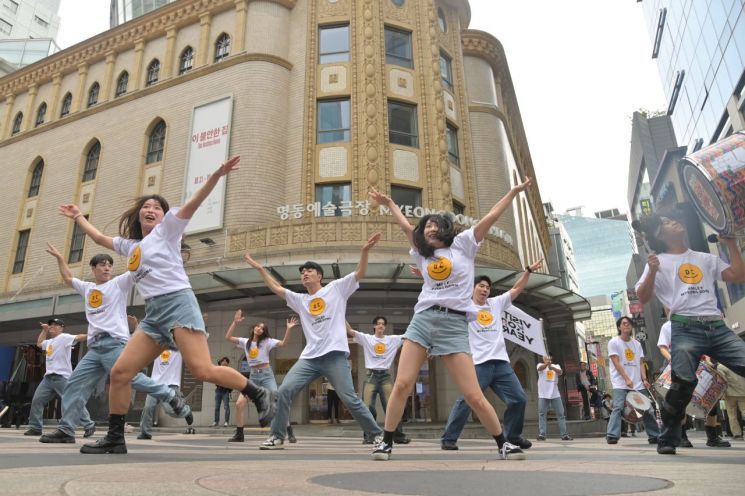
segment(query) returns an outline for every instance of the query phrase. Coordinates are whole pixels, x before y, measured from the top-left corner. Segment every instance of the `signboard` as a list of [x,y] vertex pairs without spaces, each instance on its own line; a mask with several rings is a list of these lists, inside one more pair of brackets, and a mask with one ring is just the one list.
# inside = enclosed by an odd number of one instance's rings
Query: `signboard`
[[[217,168],[222,163],[228,158],[230,131],[232,116],[232,96],[227,96],[193,108],[189,148],[186,169],[183,203],[193,195]],[[222,228],[223,223],[225,179],[223,176],[193,216],[185,231],[185,235]]]
[[532,317],[515,306],[511,305],[504,310],[502,316],[503,332],[506,339],[535,353],[542,357],[546,355],[546,351],[543,337],[542,322]]

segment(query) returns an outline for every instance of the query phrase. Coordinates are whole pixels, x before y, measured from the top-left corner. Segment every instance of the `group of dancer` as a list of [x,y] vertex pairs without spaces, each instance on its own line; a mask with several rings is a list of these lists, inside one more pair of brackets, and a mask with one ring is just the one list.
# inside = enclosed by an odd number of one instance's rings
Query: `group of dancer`
[[[462,395],[454,405],[441,441],[442,449],[458,449],[456,443],[472,409],[496,443],[501,459],[523,459],[531,443],[522,437],[526,396],[509,362],[502,332],[501,313],[523,291],[531,272],[540,269],[542,260],[529,265],[510,291],[491,298],[492,282],[487,276],[475,276],[475,256],[489,230],[516,197],[531,184],[531,178],[511,189],[474,227],[458,233],[450,215],[426,215],[413,227],[390,197],[373,189],[369,194],[371,201],[388,208],[408,241],[415,269],[424,281],[409,325],[403,336],[385,336],[386,318],[376,316],[374,337],[354,330],[346,323],[346,304],[366,274],[369,254],[382,237],[375,233],[363,244],[358,265],[352,273],[323,285],[323,267],[310,260],[298,268],[304,293],[285,288],[247,252],[244,260],[259,272],[268,288],[283,300],[298,317],[289,319],[283,340],[269,338],[266,323],[256,323],[248,339],[232,336],[243,316],[239,309],[225,337],[245,352],[250,368],[250,380],[232,368],[213,365],[210,355],[205,324],[180,256],[181,238],[190,218],[222,177],[237,169],[241,157],[233,157],[219,167],[181,208],[170,208],[166,200],[157,194],[142,197],[120,218],[118,237],[108,237],[91,225],[75,205],[61,205],[60,212],[76,223],[96,243],[128,258],[127,272],[112,279],[113,261],[108,255],[98,255],[90,261],[95,281],[88,283],[75,279],[58,251],[50,245],[47,251],[56,258],[64,281],[84,297],[89,333],[59,340],[60,322],[49,321],[39,337],[39,345],[46,346],[48,355],[86,338],[90,349],[63,387],[52,376],[42,390],[62,391],[63,418],[57,431],[41,437],[42,443],[75,442],[74,425],[80,421],[89,437],[95,429],[84,407],[96,384],[109,373],[109,429],[104,437],[81,448],[82,453],[127,453],[123,427],[132,388],[147,392],[153,399],[148,407],[164,401],[171,415],[193,422],[190,409],[172,381],[151,379],[138,372],[154,361],[181,358],[196,379],[239,391],[237,429],[232,441],[243,441],[244,413],[248,398],[257,405],[260,426],[270,425],[271,436],[258,446],[263,450],[283,449],[286,440],[294,441],[289,419],[292,400],[303,387],[325,376],[363,431],[363,442],[374,444],[372,460],[390,460],[395,445],[409,442],[401,428],[402,414],[424,361],[431,357],[441,358]],[[660,407],[665,428],[658,434],[650,422],[646,429],[660,454],[674,454],[679,443],[684,411],[696,384],[695,372],[701,354],[710,355],[741,375],[745,375],[745,344],[726,326],[716,305],[715,279],[745,283],[745,267],[734,240],[722,238],[732,255],[729,267],[716,257],[687,249],[684,225],[670,217],[650,216],[644,224],[647,240],[654,249],[636,291],[644,304],[656,295],[671,312],[672,328],[671,356],[673,385]],[[614,364],[614,407],[608,429],[608,443],[618,440],[623,392],[649,388],[642,366],[635,365],[642,355],[630,340],[630,321],[621,319],[611,359]],[[284,345],[299,322],[307,344],[279,387],[269,364],[269,352]],[[361,399],[355,392],[349,361],[348,336],[362,345],[368,371]],[[555,383],[561,371],[548,356],[537,367],[547,385],[546,401],[556,398]],[[145,316],[141,322],[126,317],[126,296],[134,284],[145,301]],[[504,429],[483,391],[490,386],[507,405]],[[35,404],[29,435],[42,434],[38,411],[46,395]],[[375,395],[380,395],[386,418],[382,430],[374,414]],[[400,346],[400,359],[393,384],[389,369]],[[571,439],[562,425],[562,438]],[[130,337],[129,322],[137,327]],[[545,418],[540,436],[545,439]],[[140,438],[150,438],[144,429]]]

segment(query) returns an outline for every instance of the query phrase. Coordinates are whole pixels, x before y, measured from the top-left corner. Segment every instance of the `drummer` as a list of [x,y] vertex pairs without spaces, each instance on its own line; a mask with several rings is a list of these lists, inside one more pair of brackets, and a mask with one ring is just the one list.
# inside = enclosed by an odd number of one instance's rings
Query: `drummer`
[[717,303],[716,290],[716,280],[737,283],[745,283],[745,266],[736,239],[720,235],[719,240],[728,250],[732,262],[729,266],[716,255],[693,251],[688,248],[687,232],[683,223],[680,208],[665,217],[655,214],[641,220],[641,226],[651,250],[645,270],[636,286],[637,295],[642,303],[648,303],[654,295],[671,311],[672,341],[676,345],[671,349],[672,384],[660,409],[665,428],[659,439],[658,454],[675,454],[675,447],[679,445],[681,433],[680,425],[697,383],[696,373],[701,355],[708,354],[739,375],[745,376],[745,343],[727,327]]
[[[608,423],[606,436],[608,444],[617,444],[621,434],[621,418],[629,393],[635,391],[648,397],[650,385],[647,379],[646,370],[641,360],[644,356],[642,346],[636,339],[632,337],[633,325],[631,318],[624,316],[616,321],[618,335],[608,342],[608,354],[612,363],[611,372],[611,380],[613,388],[613,409]],[[659,429],[650,402],[642,415],[650,444],[658,444]]]
[[[671,346],[671,321],[666,321],[661,327],[657,345],[660,352],[667,362],[667,363],[671,363],[671,356],[670,352]],[[681,425],[681,441],[679,446],[682,447],[692,448],[693,446],[687,436],[687,431],[689,427],[689,416],[686,416]]]

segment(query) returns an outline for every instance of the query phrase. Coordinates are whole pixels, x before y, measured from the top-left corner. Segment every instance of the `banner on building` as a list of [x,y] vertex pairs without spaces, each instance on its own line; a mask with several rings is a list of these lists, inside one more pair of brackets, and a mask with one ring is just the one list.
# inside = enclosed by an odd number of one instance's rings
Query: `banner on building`
[[518,308],[511,305],[504,310],[502,316],[503,330],[505,338],[537,354],[542,357],[546,352],[543,336],[542,322],[532,317]]
[[[184,194],[182,204],[191,196],[228,157],[232,115],[232,96],[226,96],[211,102],[194,107],[193,111],[186,169]],[[223,222],[225,191],[225,179],[223,176],[193,216],[184,234],[190,234],[222,228]]]

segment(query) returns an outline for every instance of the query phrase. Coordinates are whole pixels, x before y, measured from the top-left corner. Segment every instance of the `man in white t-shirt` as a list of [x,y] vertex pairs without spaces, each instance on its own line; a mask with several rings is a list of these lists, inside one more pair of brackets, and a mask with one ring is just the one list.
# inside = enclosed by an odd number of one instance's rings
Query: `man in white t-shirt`
[[[621,425],[622,415],[628,393],[632,391],[637,391],[649,397],[650,384],[647,379],[646,370],[642,361],[644,355],[641,343],[632,337],[633,323],[629,317],[623,316],[616,321],[618,336],[612,338],[608,344],[608,355],[612,363],[611,368],[611,379],[613,390],[613,410],[607,426],[607,444],[617,444],[621,434]],[[659,427],[652,409],[643,414],[644,422],[649,444],[658,444]]]
[[359,262],[353,273],[322,286],[323,270],[319,264],[308,261],[300,267],[301,281],[308,293],[296,293],[281,286],[267,270],[246,252],[245,261],[258,271],[271,291],[286,300],[288,306],[298,314],[306,341],[305,346],[297,362],[291,367],[278,391],[277,412],[271,424],[272,435],[259,447],[264,450],[283,449],[291,401],[303,387],[320,377],[327,377],[342,401],[365,433],[371,436],[382,435],[382,431],[368,409],[355,393],[348,357],[349,349],[345,325],[345,316],[348,298],[358,289],[360,280],[364,277],[367,268],[369,251],[380,239],[382,233],[376,233],[363,245]]
[[[178,350],[174,350],[166,349],[154,361],[150,377],[154,381],[159,384],[166,386],[174,391],[175,395],[180,396],[181,394],[180,388],[181,382],[183,360],[181,354]],[[148,394],[142,412],[140,424],[140,433],[137,438],[147,440],[153,438],[151,433],[156,410],[158,405],[162,404],[167,413],[172,416],[177,416],[170,405],[152,394]],[[195,433],[190,427],[187,433]]]
[[[367,372],[362,391],[362,399],[371,412],[373,418],[377,418],[375,404],[379,396],[384,413],[387,408],[388,399],[393,387],[393,381],[390,370],[396,355],[403,342],[401,335],[386,335],[387,319],[382,316],[377,316],[372,321],[375,330],[373,335],[363,333],[353,330],[347,323],[347,335],[362,346]],[[407,444],[411,440],[403,433],[402,422],[398,424],[394,436],[394,441],[398,444]],[[363,438],[363,444],[373,444],[374,439],[367,433]]]
[[680,441],[682,422],[685,416],[685,411],[697,384],[696,372],[701,355],[708,355],[741,376],[745,376],[745,342],[727,327],[717,301],[717,280],[734,283],[745,283],[745,266],[737,240],[733,237],[719,236],[719,240],[729,253],[730,265],[715,255],[693,251],[688,248],[688,237],[681,209],[673,209],[667,216],[653,215],[642,220],[641,225],[647,242],[651,249],[644,272],[635,287],[640,301],[646,304],[654,295],[670,310],[671,332],[673,346],[671,352],[671,386],[660,406],[660,411],[665,427],[659,439],[658,454],[675,454]]
[[568,434],[566,426],[566,418],[564,408],[558,386],[559,378],[563,373],[560,366],[552,362],[552,355],[548,353],[543,358],[542,363],[537,364],[538,380],[538,394],[539,402],[538,406],[539,412],[539,433],[537,439],[543,442],[547,437],[547,415],[549,408],[553,409],[556,415],[559,426],[561,439],[565,441],[569,441],[573,438]]
[[[43,350],[46,356],[46,371],[44,377],[36,389],[32,400],[28,430],[23,433],[27,436],[38,436],[42,434],[44,406],[57,395],[62,398],[70,376],[72,372],[71,355],[73,346],[86,339],[86,334],[72,335],[64,332],[65,323],[62,319],[52,318],[45,324],[40,324],[42,329],[37,339],[36,345]],[[95,429],[94,424],[85,408],[76,416],[75,421],[79,421],[91,435]]]

